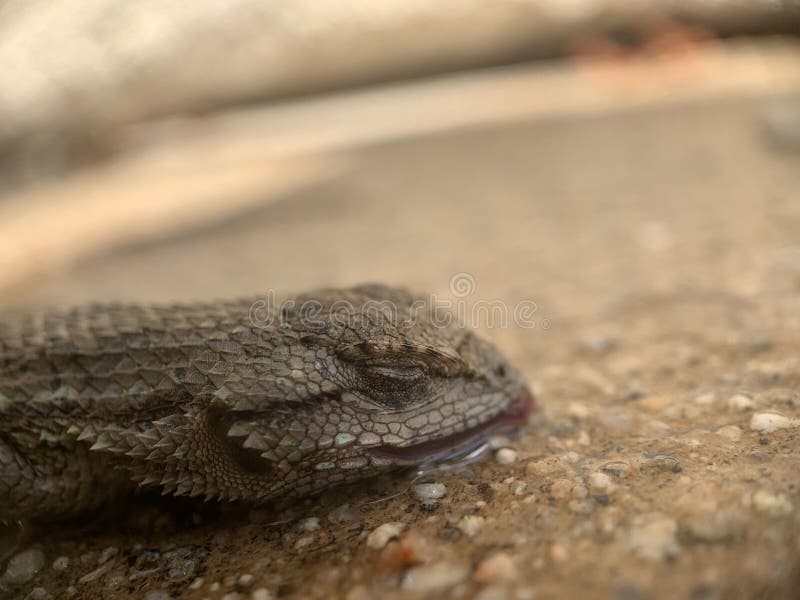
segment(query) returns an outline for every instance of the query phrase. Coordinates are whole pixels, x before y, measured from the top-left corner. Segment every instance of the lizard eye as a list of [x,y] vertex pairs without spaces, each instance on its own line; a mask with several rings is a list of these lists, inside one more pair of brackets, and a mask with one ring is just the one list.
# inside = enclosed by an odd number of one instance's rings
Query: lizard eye
[[426,397],[425,391],[428,385],[428,379],[425,369],[420,366],[392,365],[375,365],[363,364],[356,368],[355,386],[358,391],[384,408],[395,410],[406,408],[417,403]]

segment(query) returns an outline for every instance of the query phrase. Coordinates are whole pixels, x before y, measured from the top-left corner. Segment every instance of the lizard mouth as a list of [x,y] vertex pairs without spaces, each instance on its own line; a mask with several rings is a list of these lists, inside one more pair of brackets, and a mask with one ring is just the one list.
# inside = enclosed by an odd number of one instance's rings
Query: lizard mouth
[[417,444],[406,446],[381,445],[369,449],[370,453],[377,457],[391,459],[400,464],[416,464],[447,459],[460,452],[463,447],[471,448],[478,442],[484,440],[493,435],[508,435],[518,432],[526,423],[535,406],[533,395],[527,387],[523,387],[513,401],[504,409],[486,421],[476,426],[441,438],[433,439]]

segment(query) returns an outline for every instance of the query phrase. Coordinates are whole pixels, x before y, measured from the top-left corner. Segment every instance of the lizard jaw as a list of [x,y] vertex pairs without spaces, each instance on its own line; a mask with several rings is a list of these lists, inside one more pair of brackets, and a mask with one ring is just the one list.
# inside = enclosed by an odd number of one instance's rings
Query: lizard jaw
[[378,458],[391,459],[397,464],[413,464],[428,463],[449,458],[463,448],[469,446],[474,446],[477,441],[484,440],[493,435],[516,433],[527,421],[535,406],[533,395],[528,388],[523,386],[514,400],[504,409],[488,420],[474,427],[440,438],[428,440],[417,444],[406,446],[380,445],[369,449],[369,453]]

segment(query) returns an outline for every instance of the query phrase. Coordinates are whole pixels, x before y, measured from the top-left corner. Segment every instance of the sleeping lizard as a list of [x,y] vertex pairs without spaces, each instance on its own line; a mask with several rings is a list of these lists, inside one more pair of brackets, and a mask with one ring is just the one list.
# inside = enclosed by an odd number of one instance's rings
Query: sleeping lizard
[[401,468],[455,456],[496,431],[524,425],[534,401],[519,371],[493,346],[459,324],[431,303],[404,290],[378,285],[363,285],[348,289],[323,289],[299,296],[270,312],[257,299],[177,305],[93,305],[69,310],[27,315],[0,323],[0,521],[57,519],[88,511],[140,485],[158,487],[165,493],[259,503],[314,494],[333,486]]

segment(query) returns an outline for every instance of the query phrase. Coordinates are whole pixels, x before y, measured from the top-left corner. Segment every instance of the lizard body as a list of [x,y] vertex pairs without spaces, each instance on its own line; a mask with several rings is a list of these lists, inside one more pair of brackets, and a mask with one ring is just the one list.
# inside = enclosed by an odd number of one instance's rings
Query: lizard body
[[432,304],[403,290],[374,284],[339,290],[319,290],[296,298],[274,314],[256,298],[228,302],[174,305],[94,305],[66,311],[34,314],[0,324],[0,520],[57,518],[84,512],[138,485],[157,486],[170,493],[257,502],[315,493],[331,486],[446,455],[503,425],[521,425],[532,408],[532,399],[518,371],[491,345],[457,324],[437,316]]

